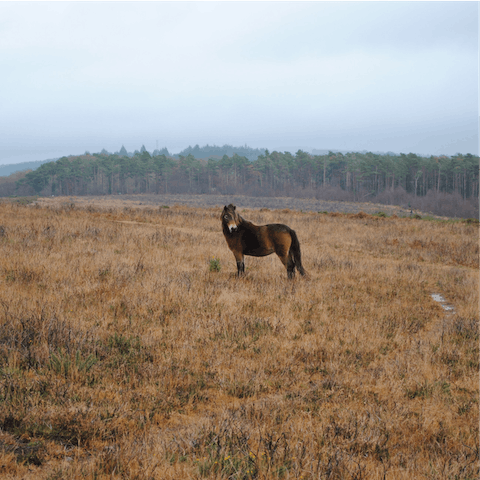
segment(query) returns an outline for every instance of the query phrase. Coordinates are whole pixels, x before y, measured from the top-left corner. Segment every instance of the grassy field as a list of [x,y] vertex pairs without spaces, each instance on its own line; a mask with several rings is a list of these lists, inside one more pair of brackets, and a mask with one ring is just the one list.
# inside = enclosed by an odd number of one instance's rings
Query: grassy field
[[[308,277],[287,281],[285,269],[276,257],[246,258],[246,277],[237,280],[235,261],[221,233],[219,208],[101,206],[100,200],[80,207],[64,197],[33,205],[0,203],[0,478],[51,479],[413,479],[475,479],[479,477],[478,446],[479,407],[478,224],[352,214],[239,209],[241,215],[255,223],[285,223],[297,231]],[[445,310],[431,295],[440,293],[454,310]]]

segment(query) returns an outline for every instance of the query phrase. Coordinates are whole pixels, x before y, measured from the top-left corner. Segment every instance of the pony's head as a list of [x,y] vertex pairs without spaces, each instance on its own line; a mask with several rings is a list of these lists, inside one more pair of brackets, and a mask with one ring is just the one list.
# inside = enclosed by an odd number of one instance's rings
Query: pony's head
[[228,230],[231,233],[237,229],[239,225],[240,221],[240,217],[236,212],[236,206],[232,204],[224,207],[221,215],[221,219],[222,223]]

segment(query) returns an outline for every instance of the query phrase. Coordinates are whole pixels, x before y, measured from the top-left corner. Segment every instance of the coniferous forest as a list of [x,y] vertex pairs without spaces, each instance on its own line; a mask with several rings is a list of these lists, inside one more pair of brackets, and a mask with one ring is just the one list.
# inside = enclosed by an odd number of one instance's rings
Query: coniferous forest
[[[300,150],[295,153],[260,150],[252,152],[248,147],[232,148],[231,154],[217,155],[219,147],[202,147],[195,146],[172,157],[166,148],[150,153],[144,148],[129,155],[124,148],[115,154],[105,152],[64,157],[54,162],[42,164],[37,170],[17,175],[13,180],[0,182],[0,195],[111,195],[140,193],[157,194],[230,194],[254,196],[282,196],[328,200],[378,203],[402,205],[439,215],[463,217],[478,217],[479,179],[479,157],[469,154],[424,157],[413,154],[340,153],[331,151],[324,155],[313,155]],[[197,158],[206,153],[205,158]]]

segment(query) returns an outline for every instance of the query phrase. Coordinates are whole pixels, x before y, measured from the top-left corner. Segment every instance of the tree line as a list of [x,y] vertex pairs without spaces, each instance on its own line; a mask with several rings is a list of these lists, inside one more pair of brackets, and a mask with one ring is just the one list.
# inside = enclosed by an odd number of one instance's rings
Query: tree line
[[479,157],[469,154],[463,155],[422,157],[412,153],[395,155],[391,154],[329,152],[323,155],[315,155],[299,150],[295,153],[264,150],[254,161],[237,153],[204,159],[196,158],[193,152],[175,157],[154,151],[152,155],[142,147],[142,151],[136,151],[133,156],[103,153],[64,157],[55,162],[45,163],[16,182],[15,190],[43,195],[94,195],[143,193],[240,194],[256,196],[306,196],[328,199],[356,201],[379,201],[385,203],[398,203],[396,199],[411,204],[447,195],[455,197],[456,201],[475,205],[478,217],[479,177]]

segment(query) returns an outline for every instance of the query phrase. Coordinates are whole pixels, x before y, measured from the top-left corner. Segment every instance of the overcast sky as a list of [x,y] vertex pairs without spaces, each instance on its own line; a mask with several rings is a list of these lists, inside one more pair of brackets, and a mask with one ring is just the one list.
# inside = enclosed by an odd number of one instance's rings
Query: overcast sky
[[291,151],[295,148],[384,151],[427,154],[478,153],[478,24],[478,2],[51,2],[0,2],[0,165],[102,150],[117,151],[124,145],[130,152],[144,145],[151,153],[157,145],[175,153],[190,145],[229,144]]

